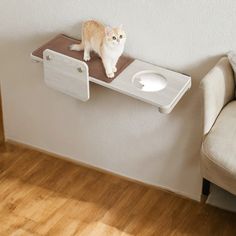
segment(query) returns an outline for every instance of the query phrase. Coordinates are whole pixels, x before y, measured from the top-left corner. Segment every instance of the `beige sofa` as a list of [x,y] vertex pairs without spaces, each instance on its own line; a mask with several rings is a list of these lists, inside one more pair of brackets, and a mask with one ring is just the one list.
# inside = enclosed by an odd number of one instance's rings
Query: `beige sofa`
[[201,171],[204,179],[203,184],[203,194],[208,194],[209,184],[207,183],[211,182],[236,195],[236,111],[235,88],[234,74],[227,57],[223,57],[207,75],[205,76],[201,82],[201,87],[203,90],[204,125],[204,137],[202,145],[201,158]]

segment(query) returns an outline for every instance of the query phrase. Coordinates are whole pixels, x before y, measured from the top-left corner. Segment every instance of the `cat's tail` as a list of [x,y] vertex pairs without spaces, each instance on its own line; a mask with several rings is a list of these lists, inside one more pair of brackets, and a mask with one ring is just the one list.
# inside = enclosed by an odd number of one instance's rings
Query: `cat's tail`
[[75,51],[82,51],[84,48],[84,44],[82,43],[78,44],[73,44],[69,46],[69,49]]

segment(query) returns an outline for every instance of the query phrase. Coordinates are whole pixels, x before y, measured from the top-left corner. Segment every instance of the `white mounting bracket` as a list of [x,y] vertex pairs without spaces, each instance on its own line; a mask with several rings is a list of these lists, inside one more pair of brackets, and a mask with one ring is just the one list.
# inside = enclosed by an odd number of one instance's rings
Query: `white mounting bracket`
[[61,92],[86,102],[89,98],[89,80],[88,67],[86,63],[82,61],[72,58],[60,53],[47,49],[43,52],[43,56],[44,78],[45,82],[48,86]]

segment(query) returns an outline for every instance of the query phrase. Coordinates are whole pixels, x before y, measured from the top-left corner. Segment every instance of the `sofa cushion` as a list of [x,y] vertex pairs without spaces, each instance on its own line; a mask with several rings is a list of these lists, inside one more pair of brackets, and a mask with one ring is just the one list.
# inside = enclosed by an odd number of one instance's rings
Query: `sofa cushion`
[[236,194],[236,101],[232,101],[224,107],[212,128],[206,137],[203,143],[202,148],[202,152],[201,167],[203,174],[203,176],[212,182],[233,193]]
[[234,72],[235,84],[236,82],[236,51],[232,51],[228,53],[228,56],[227,54],[230,63]]

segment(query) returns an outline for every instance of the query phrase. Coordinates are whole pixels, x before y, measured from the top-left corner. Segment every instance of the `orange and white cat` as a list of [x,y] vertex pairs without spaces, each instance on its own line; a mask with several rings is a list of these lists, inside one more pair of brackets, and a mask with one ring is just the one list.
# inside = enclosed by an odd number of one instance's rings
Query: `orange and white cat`
[[81,44],[74,44],[70,46],[70,50],[80,51],[84,49],[84,60],[89,62],[90,58],[90,51],[94,51],[101,57],[105,70],[106,74],[108,78],[113,78],[114,74],[117,70],[116,65],[119,58],[122,54],[124,50],[124,47],[126,39],[126,35],[122,27],[123,26],[115,27],[113,28],[109,26],[105,26],[97,21],[91,20],[92,21],[87,21],[83,24],[82,35],[82,40]]

